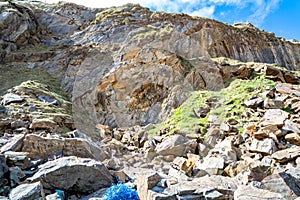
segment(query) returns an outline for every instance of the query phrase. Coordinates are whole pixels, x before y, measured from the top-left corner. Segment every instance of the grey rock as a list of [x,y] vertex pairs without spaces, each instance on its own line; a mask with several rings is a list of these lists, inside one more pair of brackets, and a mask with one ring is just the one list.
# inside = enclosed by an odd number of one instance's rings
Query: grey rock
[[[42,165],[40,165],[38,170],[33,177],[28,178],[29,181],[43,180],[43,186],[48,189],[59,189],[67,191],[73,191],[85,193],[89,193],[94,192],[102,188],[110,186],[112,183],[112,177],[106,167],[101,163],[91,159],[79,158],[73,156],[67,157],[60,158],[56,160],[50,161]],[[68,175],[72,173],[72,176]]]
[[4,155],[0,154],[0,180],[4,175],[5,174],[9,171],[9,169],[6,163],[6,159]]
[[25,122],[23,121],[22,121],[18,120],[20,121],[15,121],[11,122],[11,128],[17,128],[24,127],[25,126]]
[[280,109],[268,109],[265,114],[261,123],[262,126],[273,125],[277,125],[278,127],[282,127],[284,125],[284,121],[289,117],[289,113]]
[[39,198],[42,197],[41,191],[41,187],[42,187],[40,182],[36,182],[36,183],[27,184],[23,184],[16,187],[17,188],[12,189],[9,195],[9,199],[14,200],[34,200]]
[[300,130],[299,126],[295,123],[289,120],[285,120],[284,126],[281,128],[286,131],[291,132],[298,134],[300,134]]
[[252,98],[248,100],[244,101],[244,105],[247,107],[252,108],[256,108],[261,106],[264,101],[264,99],[259,97],[256,97]]
[[4,105],[0,105],[0,113],[5,113],[6,111],[6,107]]
[[204,195],[207,200],[219,200],[224,199],[224,195],[221,193],[215,190],[210,192],[205,193],[205,195]]
[[4,95],[2,100],[1,103],[3,105],[9,105],[11,103],[19,103],[24,101],[24,99],[20,96],[16,94],[10,93]]

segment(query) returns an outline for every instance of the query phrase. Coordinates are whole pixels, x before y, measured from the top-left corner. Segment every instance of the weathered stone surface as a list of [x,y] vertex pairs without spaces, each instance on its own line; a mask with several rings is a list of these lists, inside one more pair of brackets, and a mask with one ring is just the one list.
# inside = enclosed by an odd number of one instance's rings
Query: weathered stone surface
[[286,120],[283,127],[282,128],[283,130],[291,132],[298,134],[300,134],[300,129],[299,125],[289,120]]
[[283,163],[284,162],[288,162],[286,161],[292,160],[298,157],[299,155],[300,157],[300,147],[298,146],[294,146],[283,150],[278,151],[272,154],[272,158],[276,159],[278,161]]
[[4,95],[2,101],[0,102],[2,103],[0,104],[7,105],[11,103],[19,103],[25,100],[20,96],[16,94],[10,93]]
[[0,180],[4,175],[4,174],[8,172],[8,167],[6,163],[6,159],[4,155],[0,154]]
[[160,175],[154,172],[151,173],[147,172],[146,173],[138,174],[137,175],[137,180],[136,178],[137,184],[137,189],[140,200],[148,200],[148,190],[152,189],[153,187],[157,185],[157,184],[160,180],[161,179]]
[[12,190],[11,191],[9,195],[10,200],[11,199],[18,200],[34,200],[39,198],[42,197],[41,191],[41,187],[42,187],[40,182],[36,182],[36,183],[27,184],[23,184],[18,186]]
[[185,143],[187,142],[186,138],[181,135],[173,135],[169,137],[168,137],[161,143],[156,146],[155,150],[158,154],[163,155],[170,155],[183,156],[185,153],[186,145]]
[[[105,187],[109,187],[112,183],[112,177],[106,167],[101,163],[91,159],[79,158],[73,156],[67,157],[60,158],[56,160],[50,161],[42,165],[40,165],[38,170],[33,177],[28,178],[28,180],[33,182],[38,180],[42,180],[44,188],[53,189],[61,189],[61,190],[86,193],[95,191]],[[72,174],[72,176],[69,175]]]
[[247,185],[249,186],[239,186],[237,190],[234,193],[234,199],[237,200],[284,200],[285,198],[279,193],[272,192],[267,190],[261,189]]
[[275,192],[281,194],[283,198],[288,199],[294,199],[300,196],[300,182],[295,178],[289,174],[285,172],[279,172],[281,173],[271,175],[262,180],[262,184],[261,188],[264,189],[266,189],[272,192]]
[[259,152],[267,154],[269,154],[269,155],[275,152],[277,149],[275,142],[271,138],[267,138],[263,140],[261,140],[253,139],[250,147],[249,150],[255,152]]

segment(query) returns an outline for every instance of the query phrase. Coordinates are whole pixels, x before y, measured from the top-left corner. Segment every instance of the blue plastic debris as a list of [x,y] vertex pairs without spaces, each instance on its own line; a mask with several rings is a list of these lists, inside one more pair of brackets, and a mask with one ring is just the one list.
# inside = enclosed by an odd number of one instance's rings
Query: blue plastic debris
[[64,200],[64,192],[61,190],[55,190],[55,191],[59,197],[61,199],[59,200]]
[[104,200],[139,200],[138,194],[136,190],[131,188],[127,186],[122,184],[117,184],[119,185],[113,185],[111,186],[103,197]]

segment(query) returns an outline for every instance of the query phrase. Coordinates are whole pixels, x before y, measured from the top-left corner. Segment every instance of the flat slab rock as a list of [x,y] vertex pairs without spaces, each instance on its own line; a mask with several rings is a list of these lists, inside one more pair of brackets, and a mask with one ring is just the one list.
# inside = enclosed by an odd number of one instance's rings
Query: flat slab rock
[[35,199],[39,199],[41,196],[41,186],[40,182],[35,182],[37,183],[27,184],[23,184],[18,186],[11,191],[9,195],[9,199],[14,200],[22,200],[29,199],[31,200]]
[[247,186],[240,186],[234,193],[234,199],[237,200],[285,200],[281,194],[273,192],[267,190],[261,189],[249,185]]
[[100,189],[105,187],[109,187],[112,183],[112,177],[105,165],[100,162],[90,159],[82,158],[78,158],[74,156],[68,157],[63,157],[56,160],[50,161],[42,165],[40,165],[38,171],[34,175],[34,176],[27,179],[32,182],[42,180],[44,188],[51,189],[60,189],[66,191],[72,191],[85,193],[89,193],[94,192]]

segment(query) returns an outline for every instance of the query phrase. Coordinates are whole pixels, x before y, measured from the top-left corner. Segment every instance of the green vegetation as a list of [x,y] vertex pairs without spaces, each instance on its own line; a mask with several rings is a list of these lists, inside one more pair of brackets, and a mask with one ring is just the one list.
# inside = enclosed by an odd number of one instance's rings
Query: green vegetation
[[[209,122],[208,118],[210,114],[218,117],[219,123],[228,121],[230,119],[234,119],[238,121],[237,127],[240,127],[240,132],[243,126],[242,117],[245,108],[242,104],[243,102],[253,96],[259,96],[262,92],[267,90],[274,86],[275,84],[272,80],[265,79],[263,75],[257,75],[256,77],[250,80],[234,79],[230,80],[229,86],[219,91],[197,91],[191,92],[191,96],[178,108],[174,110],[172,115],[163,122],[155,126],[155,128],[149,131],[149,134],[156,134],[160,130],[169,129],[167,134],[172,134],[176,131],[183,131],[189,133],[193,133],[193,129],[196,127],[200,128],[203,137],[205,135],[207,126]],[[203,118],[199,118],[194,114],[194,109],[208,107],[208,104],[210,104],[211,109],[207,116]]]
[[40,83],[48,86],[49,90],[57,93],[63,96],[67,96],[67,94],[60,85],[57,79],[54,78],[49,75],[44,69],[37,67],[33,69],[29,69],[25,67],[18,66],[12,65],[0,65],[0,81],[1,79],[0,86],[0,95],[4,95],[5,94],[7,90],[24,82],[30,80],[34,80]]

